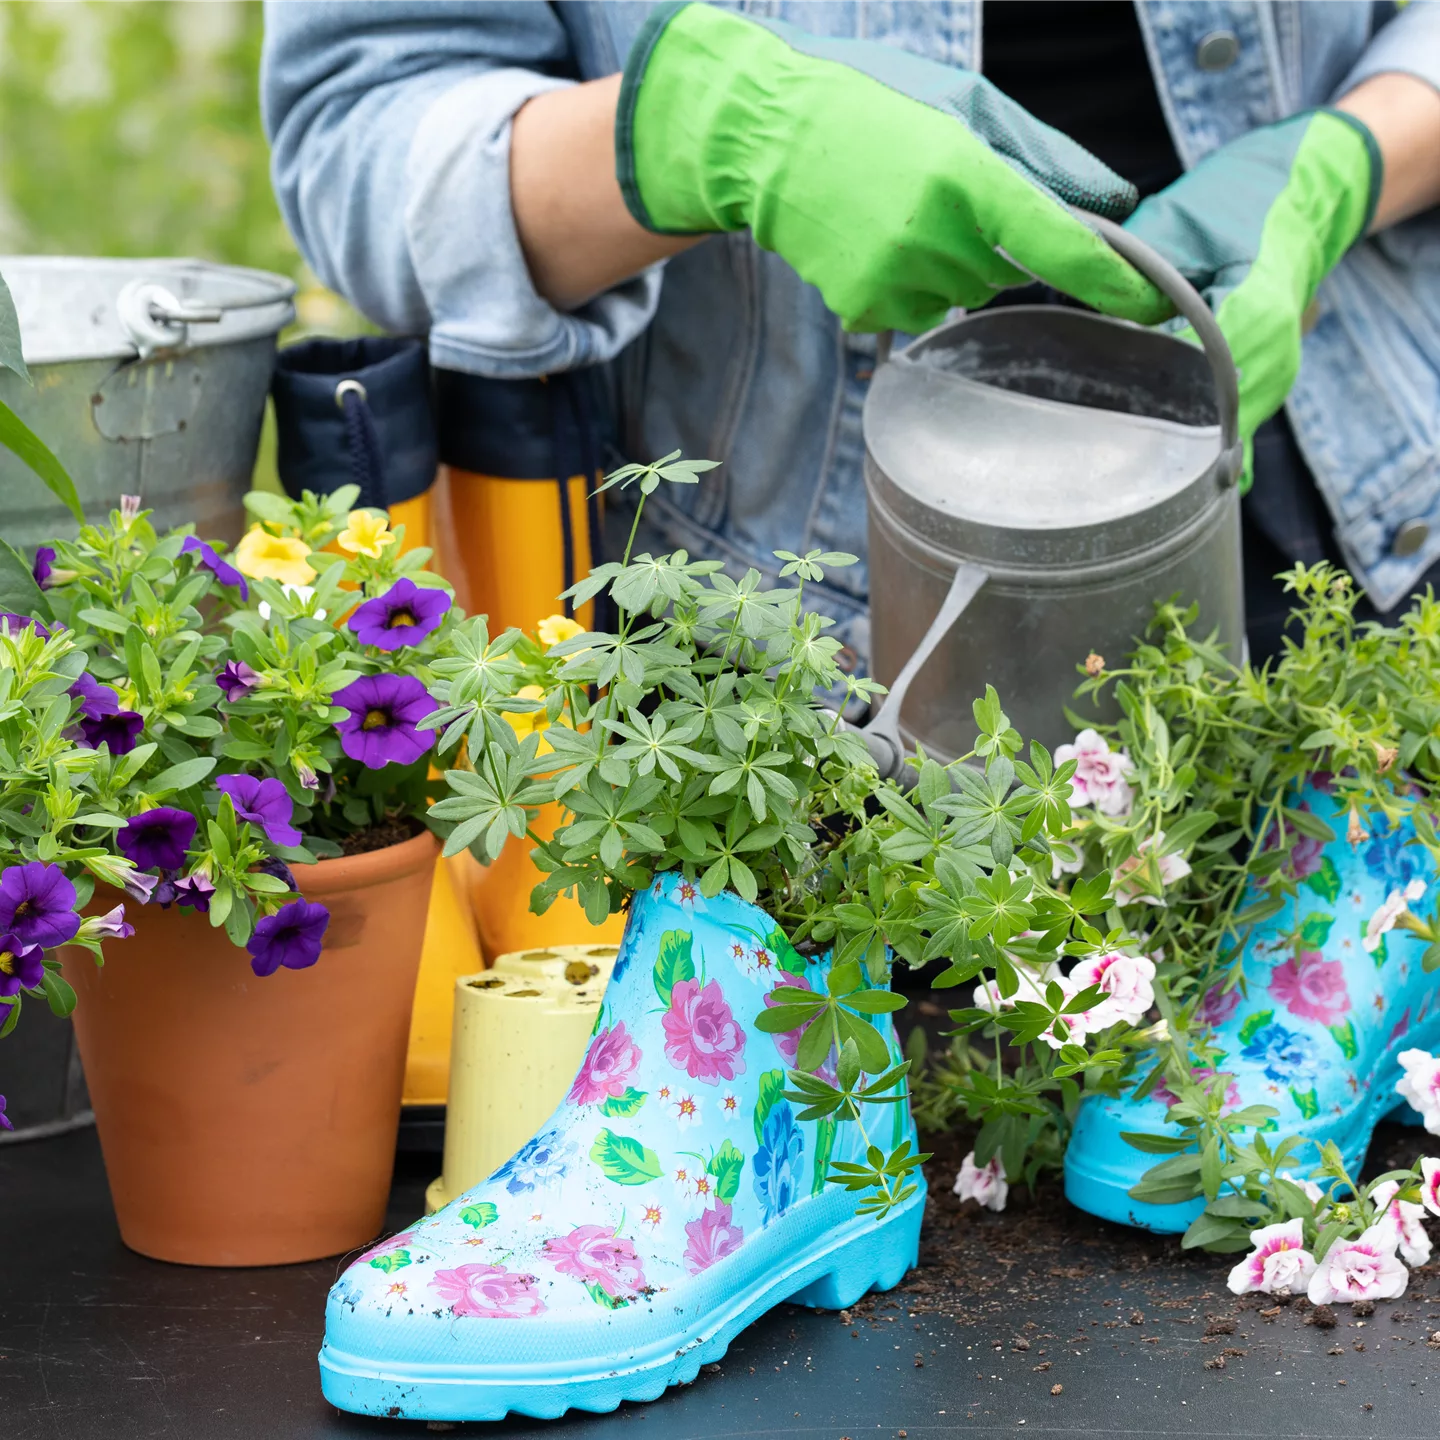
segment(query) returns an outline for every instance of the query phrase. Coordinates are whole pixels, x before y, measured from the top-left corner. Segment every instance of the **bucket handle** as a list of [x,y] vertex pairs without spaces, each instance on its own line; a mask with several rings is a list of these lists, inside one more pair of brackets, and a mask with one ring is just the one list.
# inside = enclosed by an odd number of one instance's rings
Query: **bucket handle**
[[1137,236],[1112,221],[1070,206],[1076,217],[1095,231],[1117,252],[1169,299],[1198,336],[1213,377],[1221,430],[1221,484],[1228,487],[1237,483],[1243,463],[1243,451],[1238,432],[1238,376],[1230,348],[1212,313],[1202,296],[1172,264]]

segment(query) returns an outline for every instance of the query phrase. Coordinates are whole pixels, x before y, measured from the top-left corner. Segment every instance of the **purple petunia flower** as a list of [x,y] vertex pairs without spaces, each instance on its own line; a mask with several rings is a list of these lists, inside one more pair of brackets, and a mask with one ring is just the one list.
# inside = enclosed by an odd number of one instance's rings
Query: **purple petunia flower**
[[5,1113],[6,1101],[6,1097],[0,1094],[0,1129],[13,1130],[14,1126],[13,1124]]
[[284,906],[275,914],[259,920],[247,945],[254,974],[262,977],[271,975],[279,968],[303,969],[313,965],[319,958],[330,916],[324,905],[298,898]]
[[140,869],[178,869],[183,866],[186,853],[195,836],[197,825],[196,817],[185,811],[169,807],[156,807],[128,819],[117,835],[117,843],[123,855]]
[[26,943],[13,933],[0,934],[0,997],[14,997],[21,989],[32,989],[40,985],[44,975],[43,951],[39,945]]
[[136,712],[118,709],[114,712],[95,715],[80,714],[79,721],[82,744],[96,750],[104,743],[112,755],[123,755],[134,749],[144,728],[144,717]]
[[201,913],[208,913],[215,886],[206,875],[197,873],[174,882],[174,900],[183,907],[192,908]]
[[216,682],[224,693],[226,700],[233,703],[245,697],[258,686],[260,677],[246,662],[231,660],[216,676]]
[[410,764],[426,754],[435,742],[433,732],[417,730],[417,722],[438,709],[438,704],[428,693],[421,681],[413,676],[387,674],[362,677],[334,694],[334,702],[350,711],[348,719],[336,723],[345,754],[372,769],[381,769],[388,763]]
[[298,893],[298,886],[288,865],[277,857],[267,857],[254,868],[260,872],[267,874],[282,881],[290,891]]
[[97,681],[87,672],[81,672],[67,692],[70,696],[81,701],[80,719],[93,719],[116,715],[120,712],[118,694],[114,689]]
[[137,870],[132,870],[126,876],[123,883],[126,890],[143,904],[151,903],[160,882],[158,877],[152,876]]
[[271,778],[261,779],[245,774],[226,774],[216,778],[217,789],[230,796],[237,817],[260,827],[273,845],[294,846],[302,843],[303,833],[290,823],[293,812],[293,801],[281,781]]
[[449,595],[443,590],[419,587],[408,578],[400,578],[384,595],[365,601],[349,616],[348,626],[363,644],[386,650],[391,650],[418,643],[438,627],[452,603]]
[[98,918],[94,925],[94,938],[98,940],[111,939],[126,939],[132,937],[135,932],[134,927],[125,920],[124,904],[119,904]]
[[32,570],[33,576],[38,586],[42,589],[50,588],[49,584],[54,567],[53,563],[56,557],[56,552],[53,547],[43,546],[37,548]]
[[48,640],[52,634],[45,624],[31,617],[7,611],[0,611],[0,621],[8,622],[9,628],[12,634],[16,633],[22,628],[32,626],[42,640]]
[[210,545],[194,536],[187,536],[182,543],[181,552],[197,555],[196,564],[212,573],[223,586],[238,587],[242,599],[248,599],[248,584],[239,570],[222,559]]
[[7,869],[0,877],[0,931],[16,936],[22,944],[51,948],[71,940],[80,927],[80,919],[74,912],[77,899],[75,888],[58,865],[37,861]]

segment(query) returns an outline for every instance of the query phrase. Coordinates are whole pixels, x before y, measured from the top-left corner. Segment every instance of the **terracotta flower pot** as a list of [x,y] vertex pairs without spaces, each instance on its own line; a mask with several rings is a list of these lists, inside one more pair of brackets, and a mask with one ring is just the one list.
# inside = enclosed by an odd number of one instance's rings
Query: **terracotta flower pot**
[[137,934],[112,948],[102,970],[83,952],[66,961],[65,974],[79,993],[75,1021],[121,1235],[129,1247],[152,1258],[199,1265],[252,1266],[305,1261],[344,1252],[372,1239],[382,1227],[392,1172],[411,1008],[438,845],[428,832],[397,846],[298,870],[304,898],[328,905],[332,915],[325,948],[314,967],[256,978],[246,953],[193,912],[126,906]]

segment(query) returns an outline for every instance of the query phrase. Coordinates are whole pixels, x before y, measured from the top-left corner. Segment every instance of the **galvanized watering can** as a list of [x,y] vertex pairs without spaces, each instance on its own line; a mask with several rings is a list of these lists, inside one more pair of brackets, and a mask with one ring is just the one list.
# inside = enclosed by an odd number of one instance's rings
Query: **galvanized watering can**
[[[278,334],[295,316],[289,279],[261,271],[180,259],[146,260],[0,256],[0,269],[13,295],[33,387],[10,373],[0,374],[0,396],[57,455],[73,479],[87,518],[100,519],[126,494],[139,495],[161,528],[191,522],[201,535],[237,540],[243,524],[242,496],[250,485]],[[77,529],[73,517],[14,455],[0,449],[0,500],[4,539],[24,550]]]
[[1082,217],[1168,297],[1202,341],[1203,350],[1171,334],[1060,306],[1019,306],[975,313],[936,328],[878,366],[864,409],[873,671],[892,691],[866,733],[872,752],[900,755],[915,744],[946,760],[969,751],[976,734],[970,703],[993,683],[1019,733],[1054,747],[1074,732],[1063,713],[1080,678],[1075,667],[1093,651],[1117,665],[1152,619],[1155,603],[1177,593],[1201,606],[1197,634],[1215,631],[1237,663],[1242,655],[1244,624],[1238,491],[1237,376],[1228,348],[1205,302],[1173,267],[1118,225]]

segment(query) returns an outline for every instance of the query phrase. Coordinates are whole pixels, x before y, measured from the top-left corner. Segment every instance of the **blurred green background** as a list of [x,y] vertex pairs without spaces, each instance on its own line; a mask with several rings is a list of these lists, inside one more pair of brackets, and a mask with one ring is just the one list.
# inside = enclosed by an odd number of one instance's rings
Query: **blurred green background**
[[[297,324],[286,340],[304,333],[353,333],[366,327],[359,316],[311,276],[287,235],[271,191],[257,91],[263,22],[260,0],[4,0],[0,5],[0,136],[9,137],[0,147],[0,250],[6,253],[195,257],[274,270],[297,281]],[[273,437],[268,417],[256,479],[273,486]]]

